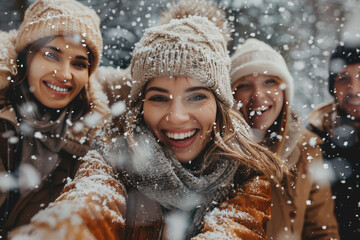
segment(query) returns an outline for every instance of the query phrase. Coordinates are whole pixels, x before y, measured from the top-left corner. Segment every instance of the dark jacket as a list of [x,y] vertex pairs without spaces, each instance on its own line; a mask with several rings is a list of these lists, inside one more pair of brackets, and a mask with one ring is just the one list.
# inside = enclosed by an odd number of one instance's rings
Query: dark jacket
[[[76,158],[72,158],[72,154],[62,150],[59,154],[60,157],[57,163],[57,167],[49,171],[51,174],[46,177],[37,188],[20,195],[17,189],[13,189],[10,191],[1,191],[1,200],[0,204],[1,208],[1,234],[6,235],[7,231],[15,227],[28,223],[31,217],[40,210],[44,208],[51,202],[55,200],[60,194],[65,184],[65,179],[68,177],[74,177],[77,169],[80,165]],[[0,171],[2,172],[13,173],[19,164],[18,160],[20,153],[20,141],[12,143],[10,138],[5,134],[11,134],[13,138],[18,136],[18,131],[16,127],[16,123],[14,111],[10,111],[11,107],[6,107],[0,110],[0,131],[2,134],[0,137]]]
[[359,193],[360,189],[360,148],[359,133],[355,128],[351,126],[351,120],[339,115],[335,104],[331,103],[317,109],[310,115],[308,128],[320,137],[324,160],[330,170],[329,177],[332,183],[332,190],[335,201],[335,214],[338,220],[340,235],[341,239],[360,239],[360,206],[359,208],[360,197]]

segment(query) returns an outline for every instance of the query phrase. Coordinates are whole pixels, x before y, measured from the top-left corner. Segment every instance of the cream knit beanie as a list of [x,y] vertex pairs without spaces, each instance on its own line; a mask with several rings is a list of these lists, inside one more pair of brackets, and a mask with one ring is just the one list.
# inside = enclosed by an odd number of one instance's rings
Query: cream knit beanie
[[[133,85],[130,93],[133,104],[139,101],[143,88],[148,81],[155,77],[165,76],[170,77],[184,76],[193,78],[199,80],[211,89],[216,97],[225,104],[230,107],[234,104],[231,92],[229,74],[231,61],[227,49],[227,23],[221,20],[225,18],[222,12],[217,8],[205,2],[196,0],[188,1],[180,1],[177,5],[173,5],[164,16],[170,21],[160,26],[149,28],[144,34],[140,42],[135,45],[131,66],[131,72],[133,81]],[[203,9],[203,11],[198,11],[195,9]],[[160,22],[164,22],[163,18]],[[207,14],[207,16],[201,16]]]
[[60,35],[71,35],[78,34],[83,39],[94,56],[94,62],[91,67],[90,72],[92,73],[99,64],[102,51],[102,38],[99,26],[100,26],[100,19],[94,10],[91,9],[74,0],[38,0],[26,10],[24,19],[18,31],[18,37],[16,43],[16,51],[19,53],[30,44],[42,38]]
[[232,69],[230,74],[231,78],[231,83],[232,87],[241,77],[256,73],[261,74],[271,75],[279,77],[286,85],[285,93],[286,97],[290,104],[292,103],[294,87],[293,86],[293,79],[288,69],[285,61],[283,57],[267,44],[254,38],[249,38],[251,39],[246,40],[244,44],[240,44],[237,49],[234,53],[232,57]]

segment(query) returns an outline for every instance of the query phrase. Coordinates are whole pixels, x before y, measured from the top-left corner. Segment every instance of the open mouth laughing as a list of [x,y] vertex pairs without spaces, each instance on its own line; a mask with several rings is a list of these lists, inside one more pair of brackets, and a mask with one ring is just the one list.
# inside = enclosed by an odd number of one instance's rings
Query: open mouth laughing
[[177,130],[164,130],[162,131],[165,136],[166,136],[166,140],[172,147],[179,148],[184,148],[189,146],[195,141],[197,134],[199,131],[199,129],[193,129],[187,130],[189,129],[183,130],[175,129]]

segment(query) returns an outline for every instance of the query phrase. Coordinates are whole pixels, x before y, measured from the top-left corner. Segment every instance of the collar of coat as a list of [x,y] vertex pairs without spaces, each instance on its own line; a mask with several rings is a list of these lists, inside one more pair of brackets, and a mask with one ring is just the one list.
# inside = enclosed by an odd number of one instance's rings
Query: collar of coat
[[289,168],[292,168],[296,163],[297,159],[291,158],[289,158],[290,156],[293,152],[297,145],[300,140],[301,135],[302,131],[302,122],[300,118],[296,113],[292,108],[289,112],[290,115],[288,119],[289,123],[288,124],[288,129],[286,133],[286,136],[281,137],[285,137],[285,142],[282,149],[281,154],[282,159],[287,159],[287,164]]

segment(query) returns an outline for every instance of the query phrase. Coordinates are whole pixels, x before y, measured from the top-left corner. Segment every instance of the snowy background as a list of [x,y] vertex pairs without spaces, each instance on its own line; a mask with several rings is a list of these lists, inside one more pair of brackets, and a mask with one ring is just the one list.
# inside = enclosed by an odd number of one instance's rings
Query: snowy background
[[[232,54],[235,47],[250,37],[254,37],[264,41],[271,45],[283,55],[295,80],[295,96],[294,107],[301,116],[306,118],[315,107],[331,99],[327,89],[328,65],[328,60],[332,50],[340,41],[349,40],[353,42],[360,42],[359,28],[360,22],[358,15],[360,8],[360,0],[275,0],[225,0],[221,1],[211,1],[220,5],[225,11],[231,24],[233,40],[229,44],[229,50]],[[102,19],[101,29],[104,39],[104,54],[101,65],[125,68],[129,65],[134,44],[139,40],[147,27],[156,25],[160,13],[173,0],[79,0],[80,2],[95,9]],[[24,12],[34,0],[0,0],[0,30],[16,29],[20,25]]]

